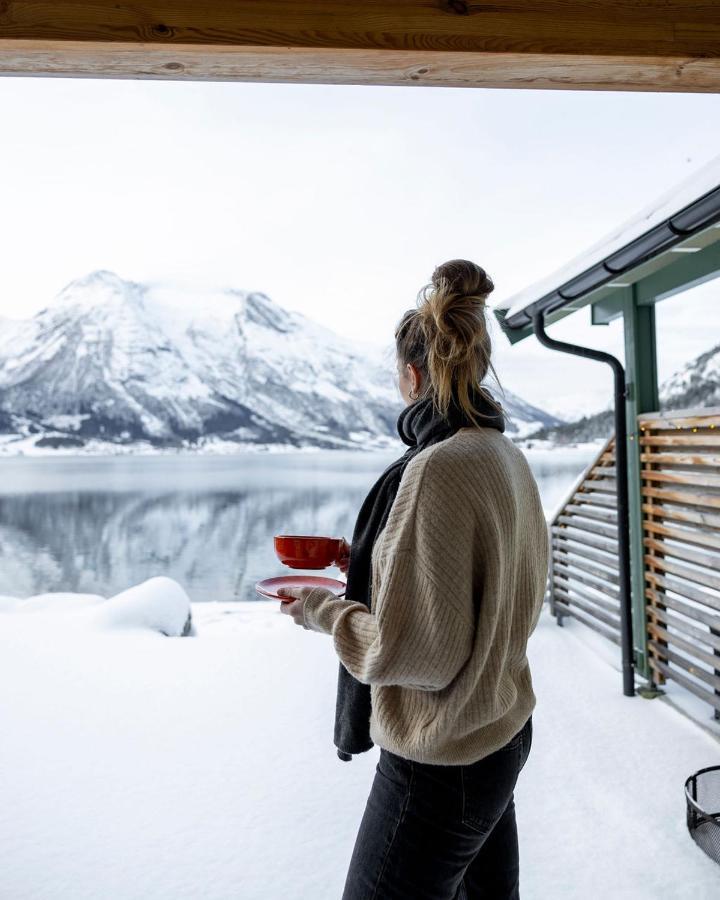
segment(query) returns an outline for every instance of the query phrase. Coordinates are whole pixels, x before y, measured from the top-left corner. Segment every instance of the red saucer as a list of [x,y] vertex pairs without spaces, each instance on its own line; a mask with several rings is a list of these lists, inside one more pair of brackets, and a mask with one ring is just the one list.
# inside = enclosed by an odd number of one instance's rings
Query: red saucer
[[292,602],[293,598],[282,597],[275,593],[277,588],[325,587],[340,597],[344,595],[346,586],[345,582],[328,577],[312,575],[289,575],[268,578],[257,582],[255,586],[257,593],[267,598],[280,600],[284,602]]

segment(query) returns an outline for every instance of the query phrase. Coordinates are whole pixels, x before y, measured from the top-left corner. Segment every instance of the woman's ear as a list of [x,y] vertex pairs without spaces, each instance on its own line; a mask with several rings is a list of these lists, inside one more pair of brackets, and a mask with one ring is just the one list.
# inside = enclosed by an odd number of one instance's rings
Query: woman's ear
[[418,368],[411,363],[408,363],[409,377],[413,394],[417,397],[420,392],[422,381],[422,376]]

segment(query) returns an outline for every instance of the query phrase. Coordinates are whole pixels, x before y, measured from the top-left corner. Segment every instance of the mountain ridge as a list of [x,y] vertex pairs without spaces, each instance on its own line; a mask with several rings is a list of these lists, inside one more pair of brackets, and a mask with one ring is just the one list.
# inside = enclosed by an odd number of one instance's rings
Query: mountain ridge
[[[233,288],[188,289],[161,282],[139,283],[102,268],[86,274],[64,286],[52,302],[29,319],[0,321],[0,432],[42,447],[80,447],[94,441],[120,445],[139,443],[155,447],[202,447],[212,440],[254,445],[331,448],[390,446],[399,443],[395,422],[403,406],[388,349],[352,341],[295,311],[286,310],[262,292]],[[509,413],[508,433],[519,435],[540,424],[557,424],[559,420],[506,391],[501,401]]]
[[[684,409],[720,407],[720,343],[687,362],[681,369],[667,378],[659,387],[660,411],[667,412]],[[559,444],[582,441],[595,441],[609,437],[614,432],[614,419],[612,407],[597,413],[555,426],[544,426],[527,436],[528,441],[546,440]]]

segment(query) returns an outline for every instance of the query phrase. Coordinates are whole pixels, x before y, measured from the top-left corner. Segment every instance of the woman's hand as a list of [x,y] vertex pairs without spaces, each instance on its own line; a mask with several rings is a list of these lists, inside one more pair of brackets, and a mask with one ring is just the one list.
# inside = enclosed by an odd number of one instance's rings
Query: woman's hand
[[341,538],[341,544],[339,553],[335,563],[341,571],[346,575],[349,563],[350,546],[344,538]]
[[277,589],[277,594],[281,597],[293,598],[291,602],[281,602],[280,609],[281,613],[291,616],[295,623],[307,629],[304,623],[304,604],[307,597],[313,588],[309,587],[293,588],[281,587]]

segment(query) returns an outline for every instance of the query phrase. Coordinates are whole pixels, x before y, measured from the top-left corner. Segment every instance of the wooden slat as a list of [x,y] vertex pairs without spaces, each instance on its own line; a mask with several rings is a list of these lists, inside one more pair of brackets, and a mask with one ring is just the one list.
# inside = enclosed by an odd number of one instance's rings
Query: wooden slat
[[582,488],[590,492],[599,492],[616,494],[616,490],[615,479],[598,478],[593,480],[589,479],[583,483]]
[[584,591],[574,585],[568,590],[560,586],[556,581],[555,586],[556,595],[564,601],[568,606],[576,606],[608,625],[619,629],[620,625],[619,616],[619,608],[613,608],[611,604],[603,600],[590,596]]
[[616,498],[615,494],[605,494],[594,492],[579,492],[573,496],[573,503],[609,509],[616,510]]
[[640,458],[642,462],[659,465],[680,465],[693,467],[696,466],[707,466],[720,467],[720,455],[695,453],[697,454],[677,453],[641,453]]
[[83,75],[92,77],[187,78],[343,83],[622,90],[720,91],[720,11],[714,3],[697,4],[674,0],[644,0],[630,4],[621,0],[497,0],[491,5],[452,0],[324,0],[322,4],[299,0],[204,0],[140,0],[132,3],[74,0],[4,0],[0,5],[0,71],[11,74]]
[[567,514],[576,514],[585,517],[599,520],[610,523],[616,523],[617,519],[617,514],[615,509],[596,509],[585,504],[569,503],[563,508]]
[[673,484],[699,486],[705,488],[717,487],[720,488],[720,475],[716,475],[711,473],[698,473],[676,472],[659,471],[647,468],[642,468],[640,473],[642,478],[646,480]]
[[601,579],[598,579],[590,573],[581,573],[575,568],[569,568],[558,563],[556,565],[556,574],[553,580],[555,584],[565,584],[572,585],[576,582],[585,585],[598,591],[617,601],[619,600],[619,592],[618,588]]
[[550,525],[552,546],[556,548],[570,552],[589,551],[594,558],[611,568],[617,568],[617,542],[599,538],[599,544],[604,546],[599,546],[591,550],[588,541],[596,539],[590,537],[587,532],[567,525]]
[[589,548],[584,545],[567,541],[554,537],[552,541],[553,552],[556,558],[560,555],[564,556],[567,555],[593,561],[607,567],[613,574],[614,578],[617,578],[618,566],[617,555],[612,555]]
[[612,554],[617,554],[617,541],[612,541],[608,539],[588,535],[587,533],[569,526],[551,526],[551,533],[554,535],[565,533],[571,539],[605,551]]
[[[720,651],[720,636],[714,635],[710,631],[706,631],[677,616],[671,616],[664,610],[651,605],[647,605],[646,609],[649,614],[650,612],[664,623],[668,627],[674,628],[697,641]],[[651,632],[656,626],[650,621],[647,628]],[[718,625],[720,628],[720,620],[718,620]],[[720,661],[720,659],[716,659],[716,663]]]
[[576,516],[571,516],[559,515],[556,520],[557,523],[563,525],[569,525],[580,530],[593,534],[613,539],[617,539],[617,526],[592,521],[588,521]]
[[660,659],[666,659],[680,667],[711,686],[711,687],[720,689],[720,678],[695,665],[684,657],[667,647],[659,645],[657,641],[650,639],[647,644],[659,655]]
[[[667,542],[646,537],[643,541],[644,546],[665,555],[701,566],[717,570],[720,566],[720,558],[685,546],[679,546],[668,543]],[[718,583],[720,587],[720,580]]]
[[614,643],[620,646],[620,640],[619,631],[608,628],[595,620],[592,616],[587,616],[580,611],[569,607],[560,600],[556,600],[556,605],[563,615],[570,615],[588,627]]
[[676,503],[684,505],[701,506],[720,509],[720,495],[714,495],[696,492],[683,492],[651,487],[649,486],[643,486],[642,491],[642,496]]
[[[703,623],[709,627],[720,631],[720,617],[712,614],[712,613],[669,596],[665,593],[658,593],[649,587],[645,587],[645,596],[655,604],[660,603],[665,606],[680,613],[693,621]],[[663,612],[659,610],[655,607],[656,615]]]
[[617,475],[616,469],[613,459],[613,464],[609,465],[598,465],[594,471],[594,475],[597,477],[611,478],[616,479]]
[[670,430],[679,428],[708,427],[715,425],[720,421],[720,407],[698,407],[691,409],[673,411],[641,413],[637,419],[639,429]]
[[647,554],[644,558],[646,565],[657,568],[697,584],[701,584],[716,590],[720,590],[720,577],[715,576],[704,572],[699,572],[693,569]]
[[640,445],[644,447],[720,447],[720,428],[717,433],[707,433],[701,434],[697,433],[689,434],[681,433],[677,434],[649,435],[641,436],[639,440]]
[[706,528],[713,528],[720,529],[720,515],[704,511],[682,509],[677,506],[662,504],[651,504],[643,503],[642,508],[643,512],[659,516],[665,519],[669,518],[687,523],[697,524]]
[[646,519],[643,524],[644,530],[660,536],[669,538],[680,542],[694,544],[720,550],[720,535],[708,533],[695,529],[688,529],[676,528],[652,521]]
[[604,584],[612,587],[612,589],[619,584],[619,576],[617,571],[613,572],[588,562],[580,558],[573,558],[566,554],[555,554],[555,563],[560,569],[565,569],[569,572],[579,571],[587,574],[593,576]]
[[692,601],[700,604],[716,611],[720,612],[720,598],[710,594],[696,587],[685,580],[681,581],[671,581],[663,576],[659,573],[651,571],[646,571],[645,576],[646,582],[663,590],[670,591]]
[[720,658],[713,655],[702,650],[694,643],[662,627],[648,623],[648,633],[659,639],[666,641],[668,646],[674,646],[683,651],[688,655],[695,658],[698,662],[703,662],[711,668],[720,667]]
[[708,703],[720,712],[720,697],[698,685],[689,678],[686,677],[683,673],[671,668],[650,655],[648,662],[652,669],[665,677],[675,681],[689,691],[702,700]]

